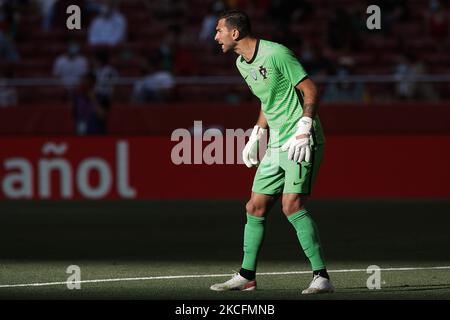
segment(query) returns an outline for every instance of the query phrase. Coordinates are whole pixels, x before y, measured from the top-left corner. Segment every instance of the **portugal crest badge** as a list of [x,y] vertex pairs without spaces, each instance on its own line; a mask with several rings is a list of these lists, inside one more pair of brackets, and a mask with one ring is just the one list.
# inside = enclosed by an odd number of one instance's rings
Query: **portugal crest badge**
[[260,66],[259,68],[259,72],[262,76],[264,80],[267,79],[267,70],[264,66]]

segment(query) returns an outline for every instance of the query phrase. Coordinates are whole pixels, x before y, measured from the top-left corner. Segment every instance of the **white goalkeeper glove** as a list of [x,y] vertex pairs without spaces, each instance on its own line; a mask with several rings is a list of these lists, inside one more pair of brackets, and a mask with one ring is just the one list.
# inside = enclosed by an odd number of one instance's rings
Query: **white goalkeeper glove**
[[267,129],[265,129],[257,125],[255,125],[251,133],[249,140],[245,146],[242,153],[243,161],[248,168],[255,166],[259,164],[258,157],[258,147],[259,141],[264,134],[266,133]]
[[312,118],[308,117],[302,117],[299,121],[297,130],[293,136],[282,146],[281,151],[288,151],[288,159],[299,163],[302,161],[310,162],[311,152],[310,145],[311,141],[311,136],[310,132],[312,127]]

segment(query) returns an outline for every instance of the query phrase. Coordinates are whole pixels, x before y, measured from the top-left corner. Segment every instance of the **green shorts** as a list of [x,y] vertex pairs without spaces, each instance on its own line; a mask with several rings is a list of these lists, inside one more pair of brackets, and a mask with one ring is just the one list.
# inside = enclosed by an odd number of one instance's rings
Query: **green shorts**
[[273,195],[283,193],[293,193],[309,195],[318,172],[323,155],[325,144],[319,144],[311,146],[311,159],[310,163],[303,161],[300,163],[287,159],[288,151],[283,152],[279,149],[274,149],[268,148],[259,166],[255,175],[252,190],[254,193]]

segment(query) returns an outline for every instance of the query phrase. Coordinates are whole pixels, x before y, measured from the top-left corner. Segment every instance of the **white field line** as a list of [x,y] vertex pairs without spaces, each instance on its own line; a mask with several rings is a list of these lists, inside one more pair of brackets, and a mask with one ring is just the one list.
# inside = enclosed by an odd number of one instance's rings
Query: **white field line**
[[[10,284],[0,285],[0,288],[27,287],[50,286],[60,285],[90,283],[114,282],[137,281],[155,280],[176,279],[203,278],[222,277],[228,277],[232,274],[204,274],[202,275],[186,275],[160,276],[138,277],[120,278],[102,279],[98,279],[75,281],[46,282],[38,283]],[[450,269],[450,266],[436,266],[432,267],[409,267],[387,268],[380,268],[380,271],[404,271],[427,270],[443,270]],[[306,274],[310,274],[312,271],[288,271],[286,272],[267,272],[257,273],[258,276],[275,275],[287,275]],[[339,273],[362,272],[367,272],[367,269],[338,269],[336,270],[326,270],[330,273]]]

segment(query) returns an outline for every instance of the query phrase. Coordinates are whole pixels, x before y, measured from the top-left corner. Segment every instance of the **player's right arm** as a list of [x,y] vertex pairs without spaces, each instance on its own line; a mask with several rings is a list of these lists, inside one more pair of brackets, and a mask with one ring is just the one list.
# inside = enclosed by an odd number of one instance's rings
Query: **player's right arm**
[[260,112],[256,125],[264,129],[267,129],[268,127],[268,123],[266,118],[262,110],[260,110]]
[[262,136],[266,133],[268,126],[267,120],[262,110],[261,109],[257,122],[252,131],[249,140],[243,150],[242,154],[243,160],[247,167],[255,166],[259,164],[258,155],[258,148],[259,142]]

